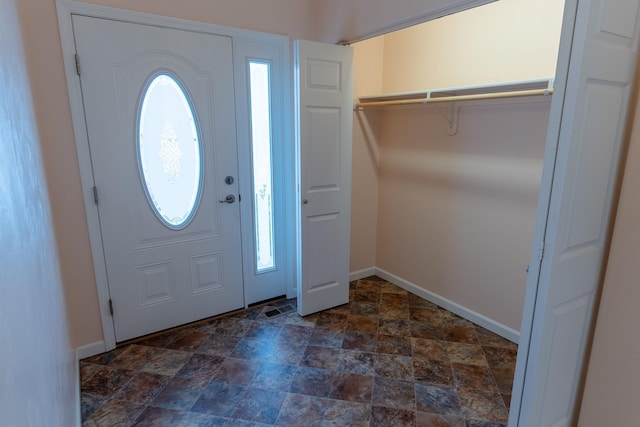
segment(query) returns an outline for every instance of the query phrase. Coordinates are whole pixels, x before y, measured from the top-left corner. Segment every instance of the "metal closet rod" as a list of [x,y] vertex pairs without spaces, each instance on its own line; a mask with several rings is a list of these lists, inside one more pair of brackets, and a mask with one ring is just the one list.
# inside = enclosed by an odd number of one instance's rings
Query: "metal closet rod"
[[371,107],[375,107],[424,104],[461,101],[496,99],[521,97],[542,96],[548,96],[553,94],[553,87],[547,87],[549,88],[510,91],[476,94],[448,96],[432,98],[430,92],[427,93],[425,98],[412,99],[363,102],[356,103],[355,108],[360,109]]

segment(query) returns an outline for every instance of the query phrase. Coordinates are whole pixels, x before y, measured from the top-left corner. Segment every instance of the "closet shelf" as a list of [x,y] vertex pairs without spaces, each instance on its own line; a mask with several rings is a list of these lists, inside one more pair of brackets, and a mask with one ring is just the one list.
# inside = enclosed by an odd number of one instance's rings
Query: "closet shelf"
[[498,83],[492,84],[436,89],[421,91],[359,97],[359,102],[354,105],[356,110],[372,107],[378,107],[437,103],[521,97],[542,96],[548,96],[553,94],[553,78]]

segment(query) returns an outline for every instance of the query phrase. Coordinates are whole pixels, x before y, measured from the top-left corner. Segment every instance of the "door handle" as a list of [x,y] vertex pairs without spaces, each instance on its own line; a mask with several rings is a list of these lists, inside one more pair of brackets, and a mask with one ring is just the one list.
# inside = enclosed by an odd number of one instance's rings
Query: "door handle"
[[235,196],[230,194],[228,195],[227,195],[225,199],[218,202],[222,203],[227,203],[231,204],[235,202]]

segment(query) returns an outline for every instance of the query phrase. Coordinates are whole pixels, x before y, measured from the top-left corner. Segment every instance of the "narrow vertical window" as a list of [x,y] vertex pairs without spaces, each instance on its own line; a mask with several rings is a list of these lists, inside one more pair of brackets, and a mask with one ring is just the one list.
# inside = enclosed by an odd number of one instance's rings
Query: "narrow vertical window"
[[270,92],[270,64],[265,62],[249,61],[250,96],[251,120],[251,135],[253,171],[254,225],[256,248],[256,264],[258,273],[274,268],[275,264],[274,255],[272,177],[271,135]]

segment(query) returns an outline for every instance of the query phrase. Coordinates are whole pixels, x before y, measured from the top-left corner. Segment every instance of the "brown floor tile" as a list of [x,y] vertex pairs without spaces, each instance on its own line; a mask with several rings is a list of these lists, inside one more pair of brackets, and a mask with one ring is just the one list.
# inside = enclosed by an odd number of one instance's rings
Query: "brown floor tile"
[[406,320],[386,319],[379,319],[379,334],[384,335],[396,336],[409,337],[411,336],[411,325],[410,321]]
[[322,427],[343,427],[347,426],[354,427],[367,427],[370,425],[371,407],[370,403],[361,403],[338,400],[332,400],[326,400],[326,407],[321,424]]
[[183,351],[192,352],[199,348],[205,341],[209,338],[210,334],[189,329],[187,329],[182,333],[176,335],[175,339],[170,340],[163,348]]
[[144,405],[113,399],[109,399],[103,406],[98,409],[88,421],[87,425],[99,427],[108,427],[120,425],[131,425],[146,407]]
[[375,363],[375,374],[380,377],[403,380],[410,381],[414,381],[414,370],[411,357],[387,354],[378,354]]
[[459,343],[450,343],[447,344],[447,351],[449,358],[452,363],[470,364],[474,365],[489,366],[482,347],[478,345]]
[[401,427],[412,427],[416,425],[416,421],[415,412],[410,410],[405,410],[385,407],[373,406],[370,423],[371,427],[384,427],[388,426]]
[[517,352],[517,345],[376,276],[350,282],[350,303],[302,318],[295,311],[296,301],[283,299],[215,319],[145,337],[104,354],[80,361],[82,415],[85,426],[118,425],[258,427],[272,425],[313,427],[346,426],[364,427],[369,426],[501,427],[506,425]]
[[87,381],[81,385],[81,391],[95,396],[104,397],[109,397],[116,391],[125,384],[135,375],[135,371],[121,369],[117,369],[109,367],[104,367],[98,371]]
[[449,361],[446,349],[447,347],[445,342],[430,339],[420,338],[411,338],[412,346],[412,357],[417,358],[444,361]]
[[366,375],[375,375],[375,367],[377,356],[375,353],[367,352],[363,352],[355,350],[342,350],[338,370],[342,372]]
[[210,381],[199,378],[174,377],[164,388],[151,403],[151,405],[168,409],[173,409],[181,411],[189,410],[199,398]]
[[148,362],[151,355],[155,350],[151,347],[150,347],[133,344],[124,348],[122,352],[109,363],[109,366],[116,368],[121,368],[135,370],[141,369]]
[[333,379],[329,397],[333,399],[342,400],[365,403],[371,402],[373,382],[373,378],[374,377],[348,373],[338,373],[333,376]]
[[345,332],[342,344],[342,348],[346,349],[364,351],[372,352],[375,351],[377,343],[377,335],[373,334],[356,331],[349,331]]
[[232,416],[233,413],[244,398],[246,391],[246,387],[235,384],[224,383],[216,381],[212,381],[204,390],[199,398],[190,410],[195,412],[224,417]]
[[419,338],[435,340],[444,340],[444,333],[443,329],[437,326],[430,323],[413,321],[411,323],[411,336],[415,338]]
[[227,356],[231,354],[241,339],[240,337],[216,334],[211,334],[210,336],[195,352],[204,354],[222,356]]
[[212,377],[215,381],[231,383],[235,384],[248,385],[253,379],[261,364],[260,362],[251,360],[239,359],[231,357],[227,357],[221,364],[217,373]]
[[124,386],[114,393],[113,398],[130,402],[145,404],[150,403],[161,391],[171,379],[171,377],[143,372],[139,372]]
[[342,349],[323,347],[307,346],[305,353],[300,363],[301,366],[316,368],[334,371],[337,371],[341,358]]
[[289,324],[284,324],[281,329],[278,339],[282,342],[293,344],[302,345],[307,345],[312,334],[315,329],[312,327]]
[[484,420],[488,421],[506,423],[508,418],[508,411],[504,404],[501,394],[474,390],[459,389],[458,393],[461,405],[461,413],[468,418]]
[[148,362],[140,369],[141,371],[163,375],[173,376],[180,370],[190,357],[190,353],[181,351],[162,349],[153,349],[149,356]]
[[459,388],[492,392],[497,392],[499,391],[490,368],[484,366],[460,364],[454,363],[452,365],[454,376],[455,385]]
[[446,341],[463,343],[474,344],[479,344],[478,338],[476,334],[476,328],[472,326],[471,327],[461,326],[449,326],[444,329],[444,340]]
[[322,397],[327,397],[330,393],[333,375],[330,371],[314,368],[302,367],[298,367],[292,381],[290,388],[290,392],[300,394]]
[[347,323],[346,332],[350,332],[353,331],[365,333],[372,334],[374,335],[378,333],[378,319],[365,316],[351,315],[348,318]]
[[411,411],[415,410],[416,404],[413,382],[375,377],[374,384],[372,402],[373,406],[380,406],[389,408],[402,409]]
[[450,416],[421,412],[418,411],[416,415],[417,419],[417,427],[467,427],[464,419],[460,417],[456,416]]
[[385,335],[380,334],[378,337],[376,349],[377,353],[382,353],[406,356],[411,356],[412,352],[411,341],[410,337],[397,336]]
[[481,345],[495,347],[512,349],[517,351],[517,344],[514,343],[492,332],[478,326],[476,326],[476,333],[480,341]]
[[184,365],[176,375],[177,376],[182,377],[199,378],[207,380],[211,380],[217,372],[225,359],[223,356],[214,356],[203,354],[194,354]]
[[268,424],[275,423],[280,411],[280,408],[287,394],[284,392],[280,392],[271,390],[255,389],[248,389],[245,394],[242,400],[233,414],[233,418],[241,419]]
[[448,386],[453,385],[453,375],[450,363],[447,361],[441,361],[425,359],[413,359],[414,377],[416,382],[443,385]]
[[276,426],[305,427],[318,426],[321,424],[325,410],[326,403],[326,399],[297,394],[288,394],[282,406],[278,417],[275,424]]
[[358,301],[354,301],[351,305],[351,310],[350,314],[354,315],[363,316],[377,317],[379,313],[379,305],[375,303]]
[[323,347],[330,347],[341,348],[342,346],[344,336],[344,332],[338,332],[326,331],[321,329],[317,327],[312,334],[309,340],[308,345]]
[[290,387],[297,370],[295,366],[282,365],[270,363],[264,363],[258,370],[251,384],[252,388],[268,389],[282,391],[288,391]]
[[485,346],[484,349],[485,354],[490,366],[493,368],[507,368],[515,365],[517,356],[517,351],[513,349],[509,348],[504,348]]
[[451,415],[455,416],[460,414],[461,406],[457,390],[453,387],[429,384],[425,384],[415,383],[416,407],[418,411],[442,415]]

